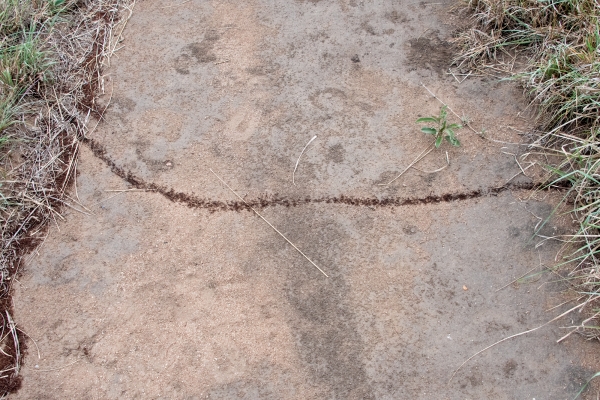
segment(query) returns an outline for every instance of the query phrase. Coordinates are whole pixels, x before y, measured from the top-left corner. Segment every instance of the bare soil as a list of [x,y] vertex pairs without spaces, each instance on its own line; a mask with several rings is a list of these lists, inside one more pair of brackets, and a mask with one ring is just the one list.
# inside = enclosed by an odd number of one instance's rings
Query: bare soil
[[[600,366],[597,345],[574,335],[558,345],[555,341],[582,316],[578,315],[502,344],[476,357],[449,379],[465,359],[498,339],[541,325],[567,309],[558,276],[540,273],[525,284],[505,285],[532,269],[552,265],[561,243],[531,238],[535,226],[550,214],[561,193],[531,191],[537,181],[522,175],[513,155],[522,154],[532,123],[519,89],[507,83],[446,74],[454,51],[448,41],[460,18],[448,12],[451,3],[334,1],[193,1],[168,3],[148,0],[138,4],[125,32],[127,39],[105,76],[106,94],[97,101],[108,108],[99,126],[82,146],[74,195],[86,209],[68,211],[24,270],[14,296],[17,323],[32,339],[23,369],[23,386],[14,399],[147,399],[253,398],[318,399],[570,399]],[[467,129],[460,130],[461,147],[437,150],[391,185],[381,186],[399,174],[431,142],[413,122],[419,117],[438,113],[440,104],[425,88],[432,90],[458,113],[468,115],[476,129],[486,128],[487,140]],[[211,168],[328,274],[327,279],[214,177]],[[544,227],[543,235],[568,233],[571,221],[555,219]],[[303,147],[314,135],[318,136],[302,156],[292,185],[292,171]]]

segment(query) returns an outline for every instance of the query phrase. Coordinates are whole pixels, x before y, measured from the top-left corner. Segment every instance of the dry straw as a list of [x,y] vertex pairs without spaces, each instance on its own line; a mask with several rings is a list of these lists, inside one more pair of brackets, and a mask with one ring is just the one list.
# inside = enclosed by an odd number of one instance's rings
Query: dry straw
[[[567,192],[555,211],[571,205],[570,216],[580,224],[576,234],[555,238],[567,243],[555,268],[569,268],[568,280],[576,292],[577,306],[571,309],[589,314],[580,325],[570,327],[569,333],[560,340],[574,332],[579,332],[590,338],[600,338],[598,327],[600,288],[600,0],[471,0],[466,3],[467,12],[472,15],[472,27],[460,33],[455,40],[462,50],[455,60],[456,69],[463,74],[470,71],[518,81],[531,99],[533,108],[538,110],[538,123],[539,133],[531,145],[530,154],[544,155],[548,172],[546,183],[548,187],[556,186],[567,187]],[[547,220],[535,228],[538,235]]]
[[95,94],[103,87],[102,68],[116,47],[133,3],[119,0],[54,0],[39,2],[24,0],[5,0],[0,5],[0,226],[0,311],[3,315],[1,331],[9,333],[13,338],[8,355],[0,358],[0,367],[4,372],[0,377],[0,397],[18,387],[22,339],[12,320],[10,305],[11,285],[25,254],[44,240],[49,222],[61,219],[60,212],[64,205],[76,208],[66,193],[74,178],[80,138],[85,135],[88,122],[99,115],[95,102]]

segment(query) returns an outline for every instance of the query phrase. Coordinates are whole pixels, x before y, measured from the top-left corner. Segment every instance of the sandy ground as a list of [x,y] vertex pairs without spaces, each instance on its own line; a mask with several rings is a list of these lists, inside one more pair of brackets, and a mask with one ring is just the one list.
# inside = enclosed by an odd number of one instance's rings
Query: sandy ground
[[[567,305],[545,312],[565,300],[556,276],[540,275],[527,284],[505,286],[531,269],[551,265],[560,244],[530,239],[535,225],[551,213],[556,195],[507,189],[495,196],[484,193],[505,183],[520,171],[513,155],[524,151],[522,134],[531,127],[520,92],[510,84],[446,74],[452,52],[447,40],[460,19],[448,12],[449,3],[371,1],[192,1],[168,3],[149,0],[138,3],[125,32],[126,39],[107,73],[102,103],[109,108],[92,137],[116,164],[142,180],[209,200],[233,202],[237,198],[210,172],[212,168],[246,200],[277,196],[290,200],[349,197],[357,199],[419,198],[477,192],[465,200],[393,207],[309,202],[295,207],[271,205],[267,199],[259,211],[330,276],[324,276],[251,211],[216,211],[175,203],[158,193],[122,189],[133,188],[83,145],[75,196],[90,212],[67,211],[21,276],[14,299],[17,322],[32,340],[23,370],[24,384],[14,399],[272,399],[570,399],[599,367],[597,345],[574,335],[559,345],[555,342],[580,315],[499,345],[474,358],[450,379],[454,371],[471,355],[499,339],[540,325],[567,309]],[[419,132],[415,119],[438,112],[440,104],[426,89],[436,93],[460,115],[468,116],[477,130],[486,129],[486,140],[466,128],[460,131],[461,148],[444,146],[389,186],[380,186],[401,172],[432,140]],[[553,221],[543,229],[546,236],[569,231],[566,221]],[[303,147],[316,135],[300,161],[293,185],[291,173]],[[438,173],[426,173],[446,165],[446,152],[451,165]],[[513,182],[524,184],[531,180],[519,175]]]

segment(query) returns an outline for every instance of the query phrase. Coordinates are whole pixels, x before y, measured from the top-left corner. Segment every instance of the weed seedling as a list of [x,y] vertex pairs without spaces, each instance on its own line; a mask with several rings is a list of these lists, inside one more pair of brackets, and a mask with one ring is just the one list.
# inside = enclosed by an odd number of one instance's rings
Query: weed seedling
[[420,128],[422,132],[433,135],[435,138],[435,147],[439,148],[445,138],[452,146],[460,146],[460,142],[456,137],[455,130],[461,129],[463,125],[457,124],[448,124],[447,117],[447,106],[442,106],[440,110],[439,116],[423,117],[416,120],[416,123],[425,123],[434,124],[434,126]]

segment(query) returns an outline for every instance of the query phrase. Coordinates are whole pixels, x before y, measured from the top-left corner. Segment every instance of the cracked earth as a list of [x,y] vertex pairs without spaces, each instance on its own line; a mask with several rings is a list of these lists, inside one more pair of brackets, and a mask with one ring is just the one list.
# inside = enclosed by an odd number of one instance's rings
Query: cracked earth
[[[475,352],[504,337],[541,325],[568,307],[545,311],[564,302],[563,285],[551,274],[536,275],[525,283],[506,285],[531,270],[552,265],[561,243],[531,238],[534,228],[551,213],[561,193],[536,190],[535,176],[523,176],[514,156],[522,153],[532,122],[519,88],[485,78],[458,79],[447,73],[453,53],[449,40],[461,17],[448,11],[452,2],[388,1],[256,1],[200,0],[169,4],[148,0],[138,3],[124,33],[124,45],[105,72],[106,94],[98,100],[105,113],[96,130],[82,143],[73,197],[80,203],[52,228],[46,241],[25,267],[14,295],[16,321],[32,339],[23,369],[24,385],[14,399],[230,399],[570,399],[598,368],[597,345],[574,335],[558,345],[556,341],[579,316],[504,343],[474,358],[449,379],[458,366]],[[487,140],[465,128],[459,131],[462,147],[435,150],[417,165],[386,187],[430,143],[413,122],[419,117],[438,113],[440,104],[426,88],[487,131]],[[248,208],[253,207],[328,274],[324,276]],[[571,232],[570,221],[556,218],[544,226],[544,236]],[[209,170],[214,169],[245,201],[238,200]],[[303,147],[316,135],[301,158],[292,184],[292,172]]]

